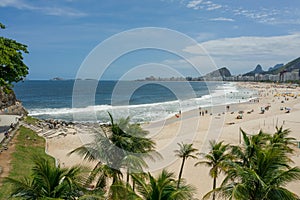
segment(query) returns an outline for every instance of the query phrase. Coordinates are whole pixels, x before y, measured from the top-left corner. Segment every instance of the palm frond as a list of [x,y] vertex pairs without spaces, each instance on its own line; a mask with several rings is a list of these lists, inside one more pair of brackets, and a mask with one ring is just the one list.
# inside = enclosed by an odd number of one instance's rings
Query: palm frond
[[79,147],[73,150],[67,154],[69,156],[75,153],[76,154],[77,154],[83,157],[83,159],[91,162],[98,161],[98,157],[97,159],[96,155],[99,154],[98,150],[95,149],[86,145]]
[[294,193],[286,189],[286,188],[279,187],[277,188],[272,188],[267,194],[265,199],[278,200],[299,200],[299,196],[298,196]]
[[11,196],[14,197],[22,197],[26,199],[33,199],[38,197],[39,196],[38,191],[36,187],[36,183],[33,182],[33,180],[26,178],[25,177],[18,180],[11,178],[6,177],[4,180],[4,183],[8,183],[12,185],[12,191]]
[[121,199],[132,200],[144,200],[134,192],[130,186],[130,185],[124,183],[120,181],[119,181],[115,183],[110,187],[110,192],[112,199],[116,199],[117,200]]

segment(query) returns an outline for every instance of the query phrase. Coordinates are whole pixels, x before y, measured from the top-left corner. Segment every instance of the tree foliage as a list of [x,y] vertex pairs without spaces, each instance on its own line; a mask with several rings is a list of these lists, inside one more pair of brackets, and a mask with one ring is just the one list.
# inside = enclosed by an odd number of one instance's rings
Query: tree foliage
[[194,187],[183,182],[178,189],[177,186],[177,182],[175,178],[173,173],[171,173],[164,169],[157,177],[155,177],[149,173],[137,174],[133,175],[133,179],[135,180],[136,184],[136,188],[137,192],[135,192],[129,184],[126,185],[122,182],[113,186],[114,193],[115,195],[113,199],[117,199],[140,200],[180,200],[193,199],[193,195],[195,191]]
[[5,181],[13,185],[13,191],[11,196],[16,197],[20,197],[23,199],[33,200],[44,199],[73,199],[80,196],[81,182],[81,175],[83,168],[76,166],[69,168],[62,168],[53,166],[49,161],[40,157],[34,159],[35,164],[32,169],[32,173],[31,177],[24,177],[20,180],[10,178],[6,178]]
[[[28,67],[24,64],[23,59],[23,53],[28,53],[27,46],[18,42],[14,40],[3,37],[0,37],[0,86],[4,86],[6,87],[10,86],[14,82],[18,82],[24,79],[28,73]],[[5,29],[4,25],[0,23],[0,29]]]
[[197,158],[194,154],[199,150],[195,148],[193,148],[193,144],[179,143],[178,142],[179,149],[175,150],[174,152],[175,152],[177,157],[182,158],[182,161],[178,177],[177,188],[179,188],[180,184],[181,177],[182,175],[185,162],[188,158],[193,158],[193,159]]
[[[224,146],[223,141],[219,142],[216,142],[215,140],[211,140],[213,141],[210,141],[210,151],[206,154],[204,154],[204,160],[200,161],[195,164],[195,166],[200,165],[205,165],[209,167],[211,167],[209,174],[213,179],[213,190],[215,190],[216,189],[217,179],[219,175],[223,170],[223,173],[226,169],[226,161],[230,160],[233,157],[228,153],[228,149],[229,145],[225,144]],[[213,195],[212,199],[215,200],[215,193],[213,193]]]
[[88,184],[95,180],[97,181],[96,188],[106,188],[108,180],[111,180],[112,185],[122,180],[123,176],[122,169],[126,169],[126,182],[129,183],[129,178],[132,173],[141,172],[148,167],[144,159],[147,158],[153,159],[160,155],[155,150],[155,143],[149,138],[144,137],[149,133],[144,130],[137,124],[129,124],[129,118],[124,119],[120,119],[118,123],[115,123],[111,114],[109,113],[111,120],[111,126],[108,134],[104,131],[95,134],[93,142],[86,144],[71,151],[69,154],[76,153],[82,156],[85,160],[97,162],[89,178]]
[[242,130],[243,140],[243,145],[235,146],[232,147],[232,158],[225,161],[226,165],[226,176],[220,187],[217,188],[208,193],[204,198],[206,198],[216,193],[220,198],[231,199],[245,199],[254,200],[258,199],[265,200],[271,200],[282,199],[295,200],[300,198],[297,195],[285,188],[288,183],[300,180],[300,168],[298,167],[291,166],[292,161],[289,157],[293,153],[294,139],[288,136],[289,130],[284,130],[280,127],[274,135],[267,134],[261,131],[255,135],[248,135]]

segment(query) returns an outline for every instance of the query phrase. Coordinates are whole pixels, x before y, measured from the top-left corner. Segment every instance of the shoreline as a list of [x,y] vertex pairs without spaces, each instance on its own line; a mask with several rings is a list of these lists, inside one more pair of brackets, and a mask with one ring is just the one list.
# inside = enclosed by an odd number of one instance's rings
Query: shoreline
[[[199,90],[200,92],[196,92],[199,97],[196,97],[196,94],[191,95],[195,97],[184,97],[173,100],[168,100],[169,97],[157,99],[152,103],[139,103],[134,105],[114,106],[104,104],[78,108],[73,108],[68,106],[61,108],[48,108],[46,107],[41,109],[35,108],[29,109],[29,116],[35,117],[41,119],[58,119],[62,121],[81,123],[90,122],[92,123],[96,121],[104,124],[108,122],[109,118],[106,112],[116,113],[117,116],[126,118],[128,115],[132,115],[132,122],[143,123],[150,123],[170,118],[180,111],[184,112],[198,108],[199,106],[208,108],[214,105],[219,105],[237,103],[244,101],[252,97],[251,90],[248,94],[242,90],[237,94],[236,87],[237,83],[231,82],[224,82],[224,84],[219,83],[219,84],[206,87],[212,91],[205,91],[201,92],[203,85],[197,85],[193,86],[195,91]],[[177,96],[181,96],[180,92]]]

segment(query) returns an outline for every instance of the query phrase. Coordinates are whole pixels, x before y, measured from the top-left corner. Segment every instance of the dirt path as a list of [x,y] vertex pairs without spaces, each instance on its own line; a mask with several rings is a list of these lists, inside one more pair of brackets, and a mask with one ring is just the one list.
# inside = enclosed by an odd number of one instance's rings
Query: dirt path
[[11,167],[10,163],[12,158],[12,154],[15,150],[15,145],[16,137],[18,133],[14,136],[14,138],[9,142],[8,147],[8,149],[0,153],[0,165],[2,169],[2,173],[0,173],[0,185],[1,187],[2,183],[3,178],[8,176],[10,171]]

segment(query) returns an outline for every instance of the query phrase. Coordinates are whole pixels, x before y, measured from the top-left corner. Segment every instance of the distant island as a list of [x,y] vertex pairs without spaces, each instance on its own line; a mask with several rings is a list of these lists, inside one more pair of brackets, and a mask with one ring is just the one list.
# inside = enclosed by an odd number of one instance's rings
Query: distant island
[[49,80],[57,81],[66,80],[63,78],[59,77],[55,77]]

